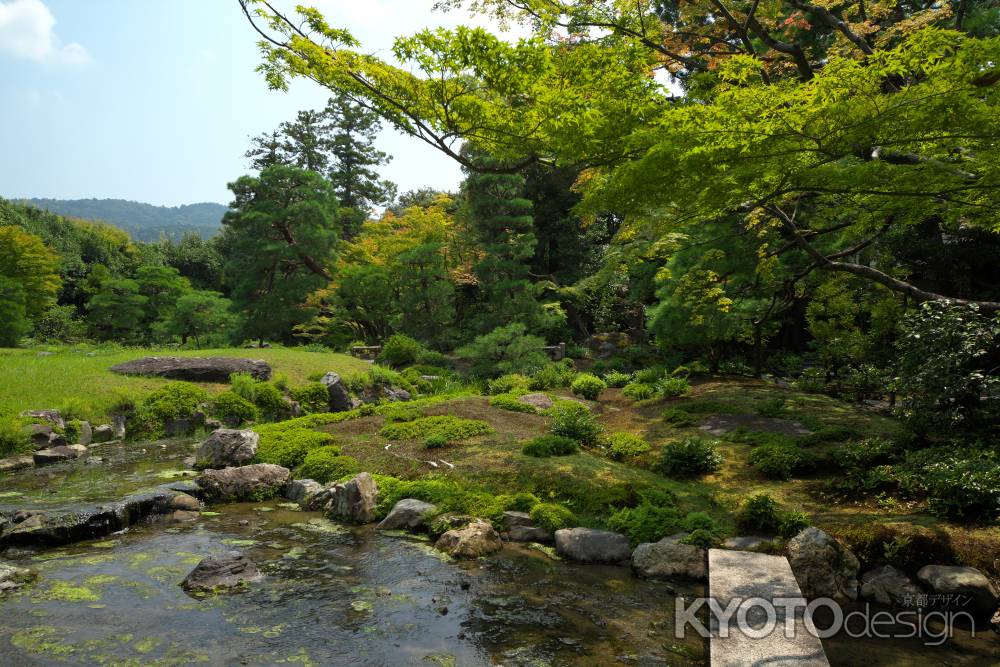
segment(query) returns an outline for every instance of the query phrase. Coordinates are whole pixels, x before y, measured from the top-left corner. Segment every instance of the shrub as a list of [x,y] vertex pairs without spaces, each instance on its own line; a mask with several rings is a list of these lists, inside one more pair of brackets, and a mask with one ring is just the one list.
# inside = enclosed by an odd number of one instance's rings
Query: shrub
[[849,442],[837,450],[834,454],[835,460],[845,469],[861,468],[865,469],[892,461],[895,457],[897,446],[895,442],[881,437],[871,437]]
[[529,377],[519,374],[507,374],[488,381],[486,386],[488,394],[493,395],[511,393],[516,391],[527,392],[531,380]]
[[562,505],[553,503],[537,503],[529,512],[531,520],[535,525],[546,529],[553,532],[560,529],[572,526],[576,522],[576,518],[572,511]]
[[[422,374],[429,375],[443,375],[447,374],[447,369],[451,368],[452,362],[448,356],[440,352],[424,348],[418,353],[416,362],[425,367],[421,369]],[[435,372],[425,372],[427,367],[435,368]]]
[[541,349],[545,344],[544,339],[526,333],[526,327],[518,322],[498,328],[487,334],[478,337],[471,343],[460,348],[456,352],[458,356],[471,362],[473,374],[480,377],[491,377],[507,373],[532,374],[542,370],[549,362],[549,358]]
[[645,384],[654,384],[666,375],[666,369],[661,366],[655,366],[636,371],[633,375],[633,379],[634,383]]
[[585,446],[593,446],[597,444],[602,429],[596,418],[586,406],[574,401],[560,401],[547,411],[553,420],[549,431],[553,434],[570,438]]
[[630,433],[621,432],[609,435],[606,439],[611,458],[620,459],[637,456],[650,450],[650,444],[640,437]]
[[395,367],[415,363],[424,350],[424,345],[406,335],[397,333],[389,337],[383,344],[379,357],[379,361]]
[[424,439],[424,447],[428,449],[433,449],[445,447],[449,444],[449,437],[445,434],[439,433],[435,433],[428,436]]
[[232,391],[226,391],[213,398],[211,413],[225,424],[231,426],[238,426],[244,422],[257,420],[258,416],[257,408],[251,403],[241,396]]
[[349,389],[356,393],[380,396],[382,388],[391,386],[403,389],[413,394],[417,393],[416,388],[400,373],[390,368],[373,363],[366,372],[352,376],[345,381]]
[[596,400],[600,394],[607,386],[603,380],[591,374],[581,373],[575,378],[571,384],[571,390],[574,394],[582,396],[589,400]]
[[770,495],[761,493],[753,496],[745,500],[737,514],[737,524],[743,530],[756,533],[760,532],[768,534],[774,534],[778,532],[781,524],[781,517],[778,503]]
[[433,436],[439,436],[444,438],[446,443],[458,441],[492,432],[492,429],[487,422],[480,420],[465,419],[452,416],[433,416],[419,418],[411,421],[390,423],[383,426],[380,432],[381,436],[388,439],[411,440],[427,439]]
[[674,408],[669,408],[662,413],[663,420],[677,427],[691,427],[697,422],[693,415],[684,409]]
[[150,393],[143,401],[140,406],[140,410],[146,416],[161,424],[168,419],[183,419],[190,418],[198,409],[200,404],[208,401],[209,395],[205,390],[193,384],[185,382],[172,382]]
[[758,404],[755,409],[756,413],[760,416],[770,418],[779,418],[787,415],[786,406],[786,399],[782,398],[775,398],[766,400]]
[[748,460],[753,465],[765,476],[772,479],[789,479],[793,474],[807,470],[815,464],[815,457],[793,445],[773,444],[759,445],[751,451]]
[[321,413],[326,411],[329,407],[329,394],[326,386],[318,382],[312,382],[297,388],[293,388],[290,392],[292,399],[298,402],[304,411],[308,413]]
[[840,426],[831,426],[827,427],[823,427],[808,435],[797,437],[794,442],[800,446],[808,447],[826,443],[841,442],[857,437],[862,434],[858,430],[850,427]]
[[654,385],[642,383],[634,382],[625,386],[622,390],[624,396],[635,401],[645,400],[651,398],[655,395],[656,391]]
[[304,460],[308,452],[314,449],[335,444],[335,438],[330,434],[295,425],[289,426],[286,422],[270,425],[257,426],[254,430],[260,435],[260,440],[256,460],[263,463],[270,463],[293,469],[300,465]]
[[566,387],[571,383],[575,373],[572,362],[567,358],[559,362],[551,363],[546,364],[541,370],[531,376],[530,383],[528,388],[533,391],[542,391],[557,388]]
[[256,388],[259,382],[253,376],[246,372],[232,373],[229,379],[231,387],[231,391],[239,395],[249,402],[254,403],[255,399]]
[[265,417],[271,420],[278,419],[283,415],[287,415],[290,410],[288,405],[280,391],[274,385],[264,382],[259,382],[255,389],[254,403]]
[[579,450],[579,446],[576,440],[567,437],[556,435],[548,435],[535,438],[529,441],[522,446],[522,454],[529,456],[540,458],[555,456],[561,456],[574,454]]
[[711,516],[704,512],[691,512],[685,518],[683,522],[683,529],[688,532],[692,532],[696,530],[706,530],[713,533],[719,531],[719,526]]
[[604,374],[604,381],[608,387],[621,388],[632,382],[632,375],[618,370],[613,370]]
[[499,394],[490,398],[489,403],[491,406],[510,411],[533,414],[537,412],[535,407],[519,400],[519,396],[514,394]]
[[805,368],[794,384],[795,388],[801,391],[809,393],[821,393],[826,389],[827,381],[826,372],[820,368]]
[[664,397],[676,397],[684,395],[690,391],[690,384],[686,378],[677,376],[663,377],[655,383],[655,390],[658,395]]
[[382,414],[385,423],[411,422],[423,417],[423,413],[419,409],[403,404],[390,404]]
[[732,442],[760,446],[768,445],[794,447],[797,441],[790,436],[779,433],[767,431],[758,431],[748,430],[741,427],[733,431],[727,435],[727,439]]
[[341,455],[341,447],[333,445],[320,447],[310,450],[306,455],[297,472],[300,477],[309,478],[324,484],[358,472],[359,468],[357,460],[352,457]]
[[31,447],[29,440],[23,429],[25,425],[20,418],[8,415],[0,416],[0,457],[4,457],[30,451]]
[[811,522],[808,515],[802,511],[791,511],[782,514],[779,521],[778,532],[782,537],[789,538],[793,537],[803,530],[811,525]]
[[688,437],[678,442],[667,445],[662,451],[659,467],[660,471],[669,476],[680,477],[688,477],[711,473],[716,471],[721,467],[722,459],[716,448],[717,442],[698,437]]
[[531,493],[525,492],[521,492],[514,495],[507,504],[506,509],[510,511],[530,512],[533,507],[541,502],[537,496]]
[[929,495],[929,508],[936,514],[955,520],[991,522],[1000,514],[1000,456],[994,451],[956,450],[923,468],[926,476],[924,483]]
[[68,443],[78,443],[83,421],[76,419],[72,419],[65,422],[65,427],[62,432]]
[[610,516],[607,523],[610,529],[628,536],[632,545],[648,542],[653,542],[678,532],[681,526],[681,519],[672,498],[666,494],[659,494],[654,498],[644,498],[642,502],[635,507],[619,509]]

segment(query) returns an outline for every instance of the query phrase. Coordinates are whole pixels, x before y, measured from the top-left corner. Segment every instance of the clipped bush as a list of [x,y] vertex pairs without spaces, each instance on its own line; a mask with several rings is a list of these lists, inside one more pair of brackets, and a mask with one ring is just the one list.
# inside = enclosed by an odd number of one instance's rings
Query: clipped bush
[[522,446],[522,454],[529,456],[540,458],[555,456],[561,456],[574,454],[580,449],[577,441],[571,438],[557,435],[547,435],[535,438],[529,441]]
[[357,460],[350,456],[341,455],[341,448],[335,445],[319,447],[308,451],[297,471],[297,477],[313,479],[323,484],[337,480],[343,477],[357,473],[360,469]]
[[529,512],[533,507],[542,501],[534,494],[527,492],[519,492],[510,498],[505,509],[511,511]]
[[651,450],[650,444],[640,437],[631,433],[620,432],[611,434],[606,437],[606,443],[611,457],[615,459],[622,459],[637,456]]
[[662,413],[663,420],[678,428],[689,427],[695,425],[697,421],[691,413],[683,409],[677,408],[669,408]]
[[527,392],[531,381],[529,377],[519,374],[507,374],[488,381],[486,387],[488,394],[493,395],[503,394],[515,392]]
[[300,387],[293,388],[289,391],[292,399],[298,402],[303,410],[308,413],[321,413],[327,411],[329,407],[329,395],[327,387],[321,383],[317,382],[312,382]]
[[775,398],[763,401],[756,406],[755,411],[760,416],[770,418],[779,418],[783,417],[787,414],[786,403],[786,399],[782,398]]
[[550,430],[552,434],[570,438],[585,446],[593,446],[597,444],[602,431],[600,424],[587,406],[581,404],[574,401],[559,401],[546,412],[553,418]]
[[585,373],[581,373],[575,378],[571,384],[571,391],[575,394],[583,397],[589,400],[596,400],[600,394],[607,386],[603,380],[591,374]]
[[604,374],[603,379],[608,387],[621,388],[625,386],[631,382],[633,377],[632,374],[626,373],[619,370],[612,370]]
[[172,382],[151,392],[142,402],[139,409],[145,416],[160,424],[169,419],[188,419],[199,409],[199,405],[209,400],[209,394],[203,389],[193,384],[185,382]]
[[653,385],[644,383],[634,382],[623,387],[622,394],[626,397],[632,400],[637,401],[645,400],[656,396],[656,390]]
[[838,464],[847,469],[860,468],[867,469],[877,465],[891,462],[896,457],[897,445],[891,440],[880,437],[871,437],[849,442],[834,452],[834,457]]
[[531,376],[530,382],[528,388],[532,391],[542,391],[569,386],[576,374],[574,370],[572,361],[567,358],[559,362],[548,363],[540,370]]
[[633,375],[633,379],[634,383],[654,385],[659,380],[665,376],[667,372],[665,368],[661,366],[654,366],[647,368],[638,370]]
[[288,415],[290,410],[288,404],[282,394],[273,384],[262,382],[257,385],[255,390],[254,405],[256,405],[264,417],[271,420],[275,420]]
[[721,467],[722,457],[716,449],[717,442],[703,438],[692,436],[668,445],[662,450],[659,466],[660,471],[668,476],[679,477],[691,477],[715,472]]
[[[427,375],[443,375],[447,374],[447,369],[452,368],[452,360],[446,355],[437,351],[424,348],[417,356],[416,363],[422,366],[421,373]],[[436,372],[426,372],[426,368],[434,368]]]
[[706,549],[712,548],[718,544],[719,538],[717,534],[709,530],[699,528],[692,531],[682,539],[682,543],[691,545]]
[[750,497],[744,501],[737,514],[737,525],[743,530],[753,533],[775,534],[779,532],[781,521],[781,512],[778,504],[770,495],[762,493]]
[[533,414],[538,412],[535,407],[519,400],[519,395],[515,394],[499,394],[489,399],[489,404],[494,407],[510,411]]
[[798,379],[794,383],[795,388],[800,391],[810,393],[821,393],[825,391],[827,387],[827,374],[822,368],[805,368],[802,372]]
[[765,476],[772,479],[789,479],[793,474],[805,471],[811,468],[815,462],[815,457],[793,445],[775,444],[767,444],[758,446],[752,450],[748,458],[750,464],[754,466]]
[[458,356],[471,362],[473,375],[480,377],[493,377],[499,375],[513,373],[528,375],[539,372],[550,362],[548,357],[541,349],[546,343],[541,337],[527,334],[526,326],[518,322],[498,328],[487,334],[478,337],[471,343],[456,350]]
[[822,444],[840,442],[846,441],[864,435],[857,429],[844,426],[827,426],[819,429],[808,435],[797,437],[794,442],[800,446],[809,447]]
[[270,463],[293,469],[299,466],[304,460],[308,452],[314,449],[335,444],[335,439],[331,434],[314,430],[301,426],[286,426],[287,422],[270,425],[263,425],[257,426],[253,429],[260,435],[260,440],[256,460],[262,463]]
[[445,434],[439,433],[435,433],[424,438],[424,448],[431,449],[441,448],[448,445],[450,441],[449,437]]
[[0,457],[4,457],[21,453],[30,452],[32,448],[28,438],[23,429],[25,425],[21,419],[15,416],[7,415],[2,415],[0,418]]
[[811,525],[809,517],[805,512],[796,510],[787,512],[781,514],[780,520],[778,528],[778,533],[785,538],[792,538],[803,530]]
[[211,409],[211,414],[228,426],[237,427],[245,422],[258,420],[258,412],[256,407],[244,398],[232,391],[225,391],[215,397],[212,402]]
[[389,404],[382,413],[385,423],[410,422],[414,421],[424,416],[420,409],[404,404]]
[[955,450],[924,467],[925,476],[923,483],[929,495],[929,508],[936,514],[953,520],[989,523],[1000,515],[1000,456],[994,451]]
[[676,397],[684,395],[690,391],[690,384],[685,377],[675,376],[669,376],[661,379],[656,382],[654,386],[656,394],[663,397]]
[[411,421],[388,423],[380,431],[381,436],[388,439],[407,440],[415,440],[426,439],[432,436],[440,436],[444,438],[446,443],[458,441],[492,432],[492,428],[483,420],[464,419],[452,416],[433,416],[417,418]]
[[553,532],[560,529],[573,526],[576,522],[576,518],[572,511],[562,505],[554,503],[538,503],[532,507],[529,513],[531,520],[536,526],[541,527]]
[[711,516],[704,512],[691,512],[684,517],[683,525],[683,529],[688,532],[692,532],[696,530],[705,530],[714,533],[719,532],[719,527],[717,523]]
[[417,362],[418,359],[425,350],[424,345],[412,338],[403,334],[398,333],[392,335],[383,343],[381,352],[378,357],[379,361],[394,367],[398,367]]
[[644,498],[638,506],[619,509],[610,516],[607,522],[609,529],[627,535],[633,545],[648,542],[655,542],[667,536],[677,533],[681,527],[682,522],[673,498],[668,494],[661,493]]

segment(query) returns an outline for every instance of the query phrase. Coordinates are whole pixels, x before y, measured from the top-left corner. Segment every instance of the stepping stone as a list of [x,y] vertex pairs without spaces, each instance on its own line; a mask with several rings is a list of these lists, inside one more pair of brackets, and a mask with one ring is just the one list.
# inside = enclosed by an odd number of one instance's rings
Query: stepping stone
[[[754,598],[773,600],[778,598],[795,599],[801,603],[794,607],[794,629],[790,638],[785,636],[786,606],[775,606],[776,622],[775,629],[764,637],[751,636],[739,627],[737,620],[739,613],[734,612],[725,623],[727,628],[720,627],[720,620],[711,614],[710,664],[714,667],[830,667],[822,643],[808,628],[813,628],[812,620],[804,609],[806,603],[786,558],[758,553],[711,548],[709,552],[709,592],[723,610],[734,599],[748,600]],[[758,606],[750,607],[746,617],[752,627],[760,627],[766,618],[765,611]],[[721,636],[723,628],[728,630],[728,636]]]

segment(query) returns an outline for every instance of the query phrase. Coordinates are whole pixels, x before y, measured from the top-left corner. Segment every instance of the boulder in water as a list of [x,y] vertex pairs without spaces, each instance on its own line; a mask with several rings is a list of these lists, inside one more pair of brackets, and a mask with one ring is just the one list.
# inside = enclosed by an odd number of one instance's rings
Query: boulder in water
[[252,430],[224,429],[217,429],[201,444],[196,457],[196,467],[203,468],[219,468],[241,466],[249,463],[256,455],[260,439],[258,434]]
[[285,487],[290,477],[290,473],[288,469],[272,464],[254,464],[245,466],[224,468],[218,470],[210,469],[204,471],[194,480],[201,490],[201,497],[207,502],[223,502],[262,501],[280,494]]
[[481,519],[476,519],[463,527],[447,531],[439,537],[435,545],[436,548],[456,558],[470,559],[477,558],[494,553],[503,547],[499,535],[490,523]]
[[262,578],[255,564],[244,553],[237,551],[232,551],[225,553],[206,557],[189,573],[181,583],[182,588],[189,593],[212,593],[243,586],[251,582],[257,581]]
[[427,516],[436,512],[438,508],[434,505],[417,499],[408,498],[398,501],[383,521],[378,524],[377,528],[381,530],[415,530],[425,526]]
[[628,538],[624,535],[614,532],[579,527],[570,529],[560,529],[555,532],[555,539],[556,549],[559,554],[576,561],[599,563],[614,563],[629,560],[632,552]]

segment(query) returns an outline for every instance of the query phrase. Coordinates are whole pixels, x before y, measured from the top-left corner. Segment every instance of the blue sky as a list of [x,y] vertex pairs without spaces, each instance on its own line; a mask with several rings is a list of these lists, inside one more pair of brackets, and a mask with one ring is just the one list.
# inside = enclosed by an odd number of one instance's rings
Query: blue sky
[[[328,93],[310,81],[295,82],[289,94],[269,91],[254,69],[259,61],[255,36],[234,0],[0,0],[0,197],[121,198],[166,205],[211,201],[229,203],[227,183],[247,171],[244,155],[250,136],[272,129],[300,109],[323,106]],[[332,23],[350,28],[369,51],[386,55],[394,36],[411,33],[420,28],[471,22],[466,14],[431,12],[432,0],[302,0],[322,9]],[[421,187],[454,188],[462,177],[458,165],[419,142],[387,129],[380,138],[379,147],[395,157],[382,173],[404,191]]]

